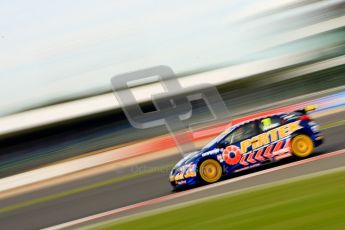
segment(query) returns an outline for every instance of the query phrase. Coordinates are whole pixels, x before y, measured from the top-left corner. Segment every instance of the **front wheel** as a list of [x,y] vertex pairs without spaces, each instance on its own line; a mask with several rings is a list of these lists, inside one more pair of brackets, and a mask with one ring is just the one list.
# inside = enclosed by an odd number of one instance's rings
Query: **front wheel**
[[203,161],[200,166],[199,169],[199,174],[202,180],[207,183],[213,183],[219,181],[222,175],[222,167],[219,162],[213,159],[208,159],[204,161]]
[[291,149],[293,154],[298,157],[306,157],[310,155],[313,151],[314,149],[314,145],[312,139],[308,136],[304,134],[300,134],[292,138],[291,145]]

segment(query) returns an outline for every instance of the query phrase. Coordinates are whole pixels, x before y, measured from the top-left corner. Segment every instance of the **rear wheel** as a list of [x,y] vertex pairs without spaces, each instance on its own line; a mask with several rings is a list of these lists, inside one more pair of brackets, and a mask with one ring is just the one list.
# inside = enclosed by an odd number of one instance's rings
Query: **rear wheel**
[[304,134],[299,134],[292,139],[291,145],[291,149],[293,154],[298,157],[306,157],[310,155],[313,151],[314,149],[314,145],[312,139],[308,136]]
[[219,181],[222,175],[222,167],[219,162],[213,159],[208,159],[204,161],[203,161],[200,166],[199,169],[199,174],[202,180],[207,183],[213,183]]

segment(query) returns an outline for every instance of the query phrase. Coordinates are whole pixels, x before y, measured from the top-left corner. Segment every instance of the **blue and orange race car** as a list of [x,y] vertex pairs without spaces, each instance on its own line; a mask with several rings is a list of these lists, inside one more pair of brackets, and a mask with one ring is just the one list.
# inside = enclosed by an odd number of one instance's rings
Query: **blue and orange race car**
[[276,114],[247,121],[231,127],[218,136],[199,151],[189,154],[177,163],[170,173],[170,182],[174,190],[193,186],[205,183],[213,183],[231,174],[262,165],[280,160],[291,156],[302,157],[307,157],[312,153],[315,147],[319,146],[322,142],[323,138],[319,131],[319,126],[312,120],[308,114],[309,111],[315,110],[316,105],[311,105],[299,110],[290,113]]

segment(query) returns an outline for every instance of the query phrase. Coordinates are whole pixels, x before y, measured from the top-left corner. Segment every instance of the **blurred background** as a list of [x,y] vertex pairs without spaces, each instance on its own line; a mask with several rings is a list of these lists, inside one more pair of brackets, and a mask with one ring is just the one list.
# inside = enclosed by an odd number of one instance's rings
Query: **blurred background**
[[[102,164],[112,162],[120,153],[125,160],[129,153],[121,149],[137,143],[153,143],[154,138],[166,136],[168,132],[165,126],[139,130],[131,126],[111,91],[110,78],[116,75],[159,65],[166,65],[174,70],[182,86],[187,88],[196,84],[207,83],[216,86],[229,109],[229,119],[238,118],[277,107],[285,106],[326,97],[322,102],[335,99],[326,96],[337,94],[337,105],[344,108],[345,65],[345,0],[289,0],[179,1],[121,1],[45,1],[41,0],[25,1],[0,2],[0,177],[4,178],[59,163],[101,154],[110,153]],[[99,209],[83,208],[85,212],[74,211],[75,215],[52,214],[46,221],[37,221],[26,227],[13,222],[13,218],[34,219],[46,209],[27,215],[23,210],[20,215],[0,217],[0,227],[2,220],[7,229],[37,229],[112,207],[99,203]],[[166,165],[181,158],[175,149],[165,156],[161,149],[149,148],[145,153],[152,155],[145,167]],[[151,95],[161,92],[160,88],[147,86],[143,89],[132,89],[144,110],[152,107],[150,101]],[[203,121],[211,115],[203,101],[194,101],[192,121]],[[166,180],[157,194],[149,190],[136,201],[123,196],[124,203],[115,203],[118,207],[170,192]],[[129,165],[136,165],[136,159],[131,162],[112,168],[116,177],[130,173],[134,168],[122,169]],[[44,195],[85,183],[80,181],[56,189],[46,188]],[[29,198],[14,198],[3,198],[3,207]],[[324,120],[338,122],[344,114]],[[211,123],[204,123],[196,127],[200,129],[209,127]],[[28,197],[43,197],[42,193],[34,193]],[[337,150],[334,146],[324,150]],[[138,185],[128,189],[143,188]],[[156,158],[165,158],[157,163]],[[95,177],[92,182],[101,181]]]
[[102,2],[86,1],[78,1],[71,5],[68,1],[49,3],[43,1],[3,3],[1,9],[1,87],[1,116],[7,115],[68,100],[110,92],[109,79],[114,75],[163,64],[170,66],[179,76],[266,59],[276,60],[282,57],[290,56],[296,59],[296,64],[335,57],[343,54],[344,36],[343,25],[344,1],[263,1],[220,1],[188,1],[161,2],[151,1],[106,1]]

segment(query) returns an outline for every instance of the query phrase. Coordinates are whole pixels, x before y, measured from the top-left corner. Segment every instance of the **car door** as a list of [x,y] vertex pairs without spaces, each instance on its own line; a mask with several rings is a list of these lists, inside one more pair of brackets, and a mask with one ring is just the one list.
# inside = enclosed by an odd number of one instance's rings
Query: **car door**
[[231,132],[223,141],[228,145],[225,149],[223,153],[223,158],[226,163],[231,166],[237,168],[245,166],[249,166],[253,162],[247,161],[247,156],[252,150],[252,146],[247,144],[245,150],[243,143],[250,143],[252,137],[259,135],[259,129],[256,121],[252,121],[244,124],[240,126]]
[[281,137],[280,132],[277,130],[283,126],[284,126],[283,120],[282,120],[281,116],[277,115],[273,116],[272,116],[264,118],[259,120],[258,123],[260,134],[261,135],[267,135],[268,138],[270,142],[264,149],[264,152],[267,153],[265,157],[268,158],[275,160],[278,160],[288,156],[289,151],[290,139],[290,135],[289,135],[285,137]]

